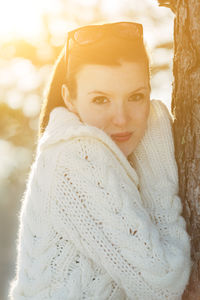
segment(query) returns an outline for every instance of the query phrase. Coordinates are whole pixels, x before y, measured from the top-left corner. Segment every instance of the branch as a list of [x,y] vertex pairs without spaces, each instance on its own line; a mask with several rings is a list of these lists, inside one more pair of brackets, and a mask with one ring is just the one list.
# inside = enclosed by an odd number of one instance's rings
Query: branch
[[177,0],[168,0],[170,1],[162,0],[157,0],[160,7],[161,6],[166,7],[171,9],[174,14],[176,14],[176,10]]

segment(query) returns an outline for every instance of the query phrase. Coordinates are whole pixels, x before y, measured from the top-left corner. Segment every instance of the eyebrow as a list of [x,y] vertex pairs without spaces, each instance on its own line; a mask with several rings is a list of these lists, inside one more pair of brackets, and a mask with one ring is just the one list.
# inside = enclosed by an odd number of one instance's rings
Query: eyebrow
[[[111,95],[109,93],[100,91],[99,90],[95,90],[88,93],[89,94],[96,94],[107,95]],[[147,89],[149,88],[146,87],[141,87],[129,93],[130,94],[132,94],[140,90]]]

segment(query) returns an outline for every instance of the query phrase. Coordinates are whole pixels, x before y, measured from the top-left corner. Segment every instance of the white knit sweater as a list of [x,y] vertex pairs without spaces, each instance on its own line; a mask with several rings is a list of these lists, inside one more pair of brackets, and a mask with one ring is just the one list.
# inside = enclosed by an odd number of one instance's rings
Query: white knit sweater
[[152,300],[179,300],[189,279],[191,263],[190,258],[190,241],[186,232],[184,219],[180,216],[182,208],[178,193],[177,169],[174,157],[174,150],[170,116],[165,106],[159,100],[152,100],[147,130],[143,139],[128,160],[111,138],[100,129],[81,123],[77,116],[63,107],[55,108],[51,113],[49,123],[38,145],[36,157],[32,167],[21,209],[16,277],[10,287],[10,299],[17,300],[117,300],[131,299]]

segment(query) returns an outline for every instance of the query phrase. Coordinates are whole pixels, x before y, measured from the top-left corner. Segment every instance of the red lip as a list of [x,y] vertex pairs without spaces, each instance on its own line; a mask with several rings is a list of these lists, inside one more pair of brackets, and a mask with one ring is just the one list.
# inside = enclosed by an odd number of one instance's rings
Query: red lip
[[125,133],[112,134],[111,137],[116,141],[121,142],[129,140],[132,135],[132,133],[128,132],[123,132]]
[[125,132],[121,133],[113,134],[110,136],[117,137],[123,137],[128,136],[132,134],[132,132]]

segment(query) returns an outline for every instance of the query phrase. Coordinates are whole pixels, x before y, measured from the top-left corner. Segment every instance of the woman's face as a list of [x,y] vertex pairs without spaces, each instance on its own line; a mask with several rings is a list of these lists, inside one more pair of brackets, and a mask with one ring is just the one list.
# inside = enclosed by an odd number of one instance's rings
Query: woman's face
[[[70,103],[73,103],[73,109],[66,99],[66,94],[63,90],[63,97],[68,108],[79,116],[80,120],[85,123],[99,128],[109,135],[121,150],[126,157],[135,149],[143,136],[146,128],[150,105],[150,90],[148,74],[146,68],[142,63],[126,62],[122,62],[120,66],[90,65],[85,65],[77,74],[77,95],[76,99],[72,99]],[[124,136],[119,136],[124,134]]]

